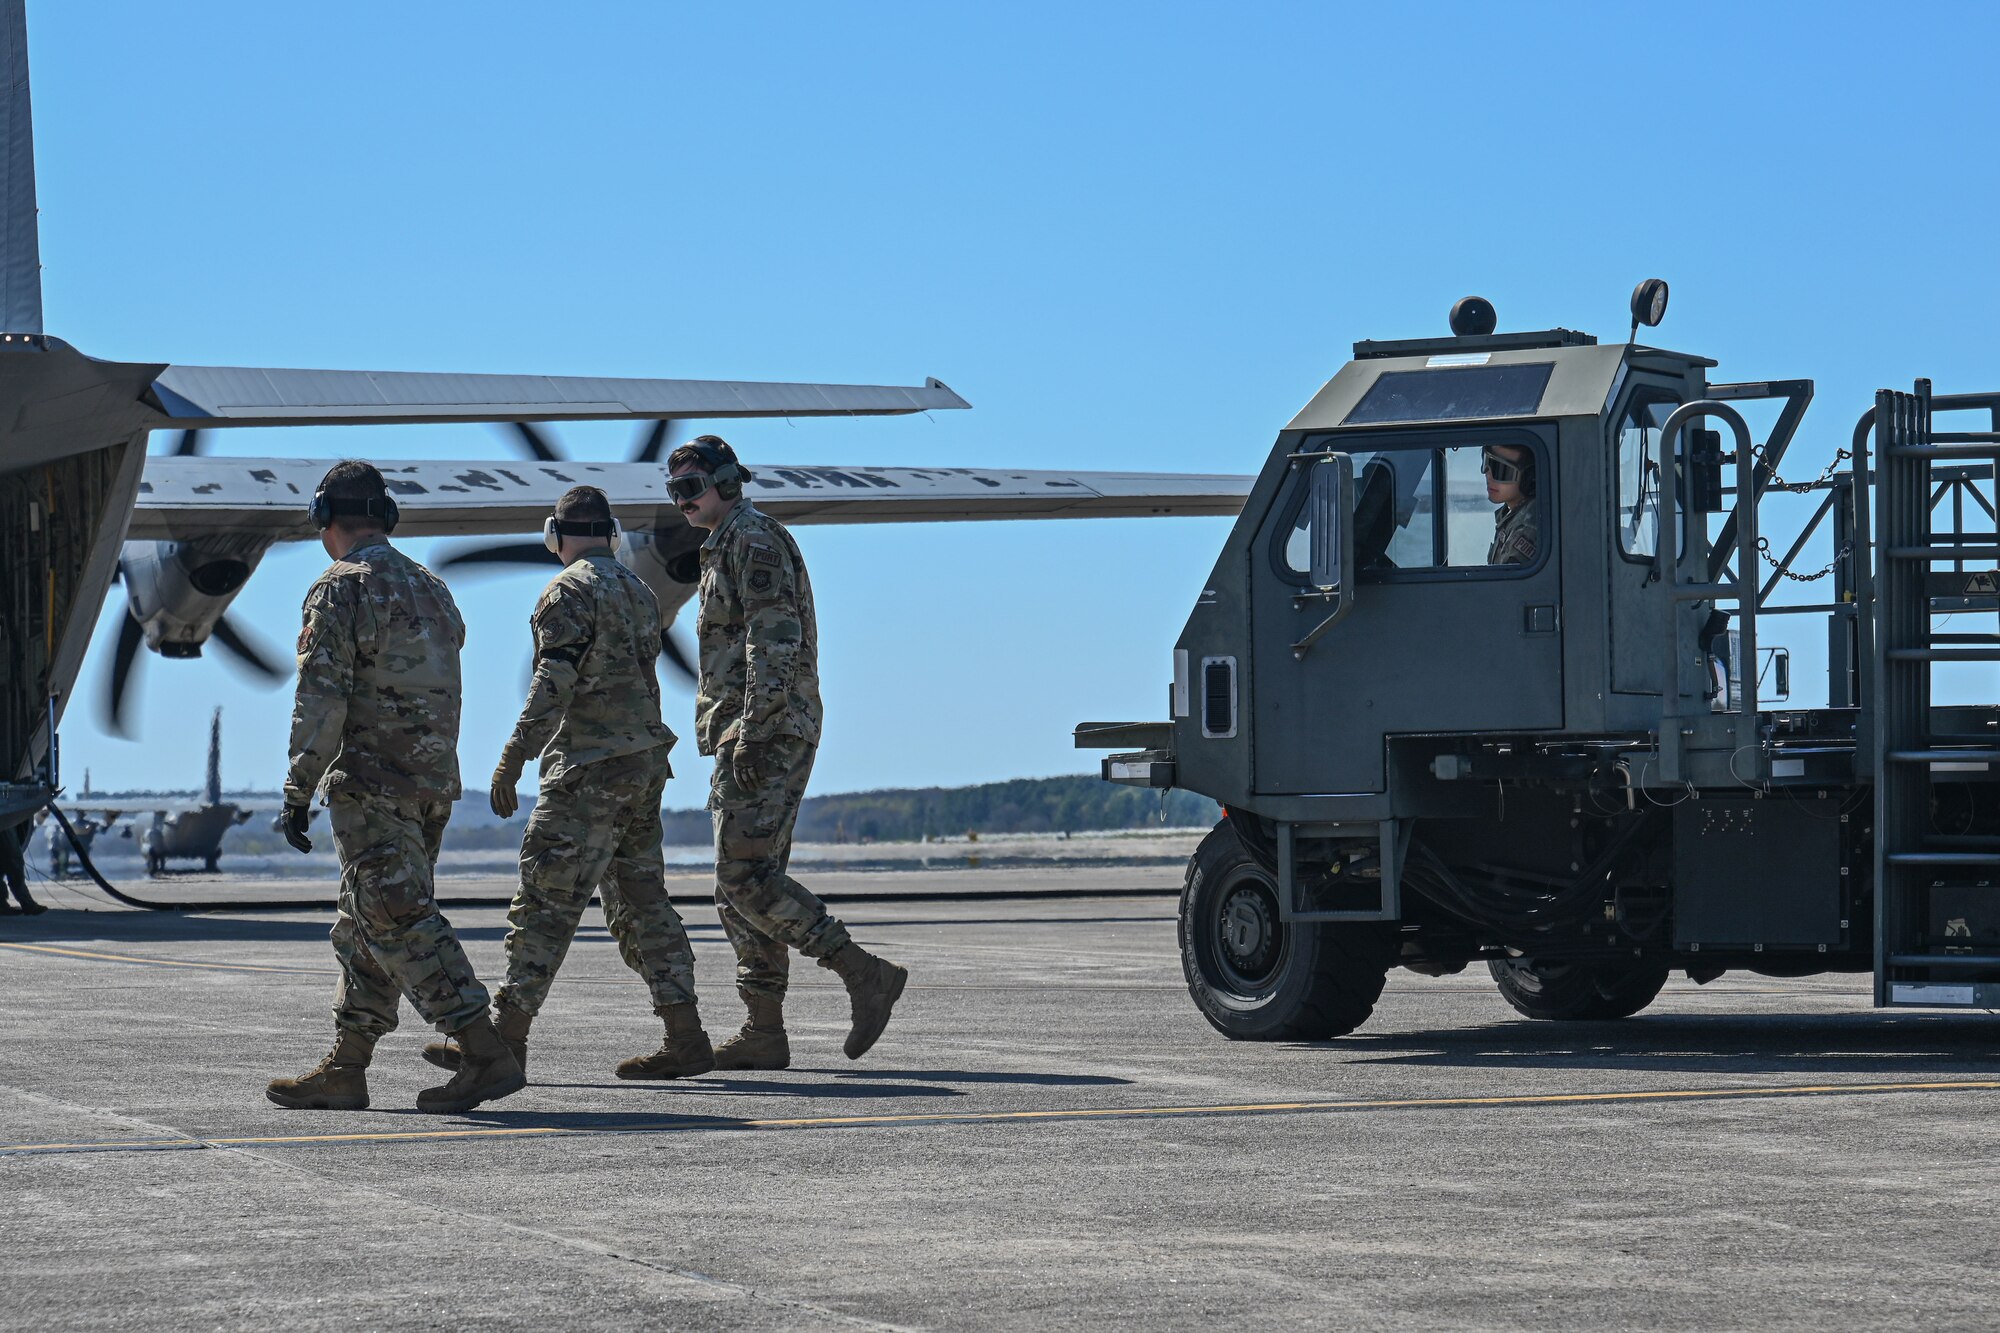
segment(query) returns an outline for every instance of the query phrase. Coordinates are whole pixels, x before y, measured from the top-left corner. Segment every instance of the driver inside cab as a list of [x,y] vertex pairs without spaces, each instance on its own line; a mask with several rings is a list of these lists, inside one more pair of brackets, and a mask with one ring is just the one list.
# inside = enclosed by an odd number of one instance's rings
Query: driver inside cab
[[1538,551],[1538,518],[1536,510],[1535,460],[1531,450],[1511,445],[1488,445],[1483,448],[1481,470],[1484,475],[1488,502],[1500,506],[1495,513],[1496,530],[1486,561],[1492,565],[1532,564]]

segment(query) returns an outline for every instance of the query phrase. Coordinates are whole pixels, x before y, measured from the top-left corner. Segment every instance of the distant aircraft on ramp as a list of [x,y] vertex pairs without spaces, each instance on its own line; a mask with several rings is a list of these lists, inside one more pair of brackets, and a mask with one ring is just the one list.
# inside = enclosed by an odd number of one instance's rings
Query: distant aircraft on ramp
[[[140,830],[139,841],[149,877],[167,873],[171,861],[198,861],[202,870],[212,873],[218,869],[224,834],[259,813],[277,813],[282,807],[281,797],[223,801],[221,778],[221,707],[213,713],[205,783],[199,800],[142,798],[120,799],[116,808],[93,800],[87,783],[73,807],[85,816],[77,821],[78,834],[105,832],[127,812],[152,809],[152,822]],[[61,877],[69,873],[69,847],[52,820],[45,827],[50,830],[51,873]],[[131,839],[133,826],[128,820],[122,836]]]

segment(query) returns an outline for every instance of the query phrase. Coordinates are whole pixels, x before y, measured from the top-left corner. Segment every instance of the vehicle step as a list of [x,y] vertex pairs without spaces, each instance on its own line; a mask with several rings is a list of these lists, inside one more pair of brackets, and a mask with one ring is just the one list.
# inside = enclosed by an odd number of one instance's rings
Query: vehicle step
[[2000,559],[2000,545],[1992,544],[1974,545],[1954,544],[1891,546],[1886,553],[1891,558],[1905,560],[1919,560],[1928,561],[1977,558],[1988,559]]
[[1895,446],[1886,451],[1891,457],[1937,459],[1960,459],[1985,460],[2000,455],[2000,444],[1990,440],[1948,440],[1930,444]]
[[1926,577],[1926,595],[1932,599],[1976,600],[1989,604],[2000,595],[2000,571],[1991,568],[1956,571],[1929,571]]
[[2000,646],[1989,648],[1901,648],[1888,650],[1887,657],[1895,661],[1963,662],[1983,662],[2000,661]]
[[2000,763],[2000,749],[1981,749],[1925,748],[1921,749],[1901,749],[1889,751],[1886,757],[1891,763]]

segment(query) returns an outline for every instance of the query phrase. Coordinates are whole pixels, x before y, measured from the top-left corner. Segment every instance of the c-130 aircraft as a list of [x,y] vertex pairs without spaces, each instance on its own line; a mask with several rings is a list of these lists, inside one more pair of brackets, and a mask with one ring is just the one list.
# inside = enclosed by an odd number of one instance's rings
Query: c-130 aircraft
[[[314,536],[303,510],[326,461],[197,457],[189,432],[242,427],[629,420],[643,422],[904,414],[970,406],[940,380],[899,386],[220,367],[98,361],[44,330],[24,0],[0,0],[0,418],[0,826],[47,803],[60,779],[54,739],[102,604],[122,569],[130,603],[113,676],[124,677],[142,643],[166,657],[197,656],[211,637],[252,660],[259,654],[223,620],[226,609],[272,544]],[[791,523],[1236,513],[1250,479],[1166,474],[764,466],[750,490],[759,507]],[[402,513],[398,536],[521,534],[537,527],[563,489],[583,481],[605,488],[627,534],[620,555],[650,583],[668,621],[694,594],[691,553],[699,542],[666,496],[656,442],[630,462],[400,462],[383,466]],[[147,458],[145,441],[153,430],[182,431],[182,453]]]

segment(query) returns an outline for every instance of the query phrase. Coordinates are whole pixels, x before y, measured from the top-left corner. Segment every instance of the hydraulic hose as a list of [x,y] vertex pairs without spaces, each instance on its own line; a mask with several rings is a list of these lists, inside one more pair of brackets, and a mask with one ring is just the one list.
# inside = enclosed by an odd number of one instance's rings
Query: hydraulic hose
[[99,889],[118,902],[137,908],[154,911],[193,911],[210,910],[205,906],[155,902],[137,898],[123,892],[104,877],[95,866],[86,848],[66,816],[51,800],[47,805],[48,812],[57,822],[89,877]]
[[1415,889],[1445,909],[1473,923],[1506,932],[1538,933],[1573,922],[1597,899],[1603,878],[1634,838],[1651,820],[1643,815],[1618,832],[1604,848],[1574,879],[1547,892],[1531,892],[1494,880],[1469,887],[1428,847],[1419,842],[1413,847],[1413,864],[1406,873]]

